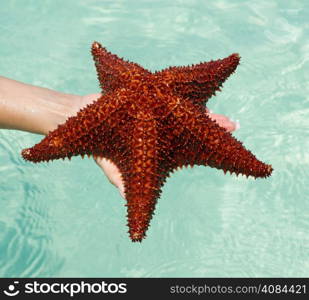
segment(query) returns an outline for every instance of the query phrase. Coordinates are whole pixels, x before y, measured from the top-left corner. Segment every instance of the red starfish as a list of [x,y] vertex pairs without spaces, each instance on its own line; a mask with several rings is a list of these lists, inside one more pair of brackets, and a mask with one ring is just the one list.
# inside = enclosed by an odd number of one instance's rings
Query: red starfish
[[225,80],[237,67],[240,58],[238,54],[233,54],[226,58],[185,67],[171,67],[159,72],[152,73],[137,64],[126,61],[109,52],[95,41],[92,46],[92,54],[94,58],[100,83],[104,93],[98,100],[79,111],[76,116],[70,118],[47,136],[38,144],[31,148],[23,150],[22,154],[25,159],[35,162],[45,161],[85,154],[104,157],[115,163],[121,172],[124,183],[127,202],[129,234],[132,241],[141,241],[144,237],[166,178],[178,167],[198,165],[210,166],[232,173],[250,175],[256,178],[270,176],[273,167],[260,161],[228,132],[207,116],[205,106],[207,100],[219,90]]

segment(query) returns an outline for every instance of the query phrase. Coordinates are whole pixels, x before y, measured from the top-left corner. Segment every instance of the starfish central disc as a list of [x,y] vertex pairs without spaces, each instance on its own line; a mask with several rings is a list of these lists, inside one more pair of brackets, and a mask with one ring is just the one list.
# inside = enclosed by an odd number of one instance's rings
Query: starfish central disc
[[131,90],[128,92],[131,93],[131,98],[136,100],[130,102],[128,109],[128,114],[134,118],[141,120],[145,120],[160,119],[164,118],[173,111],[180,102],[180,99],[176,97],[171,93],[166,92],[171,88],[166,84],[162,84],[158,83],[156,86],[153,82],[158,81],[155,75],[150,75],[145,78],[138,80],[134,79],[131,84]]

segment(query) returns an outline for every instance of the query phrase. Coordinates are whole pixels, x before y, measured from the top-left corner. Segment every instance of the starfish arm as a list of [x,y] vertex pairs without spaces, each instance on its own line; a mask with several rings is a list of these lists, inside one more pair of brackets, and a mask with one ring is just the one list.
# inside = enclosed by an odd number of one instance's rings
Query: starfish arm
[[200,113],[198,109],[188,101],[183,103],[174,111],[174,115],[178,118],[178,122],[191,137],[191,142],[184,145],[175,152],[174,156],[176,161],[180,159],[184,165],[203,165],[221,169],[225,172],[228,171],[231,173],[242,174],[256,178],[261,177],[261,178],[270,176],[272,172],[272,166],[264,163],[259,160],[227,131],[212,120],[204,113]]
[[158,76],[171,87],[176,95],[182,98],[189,98],[194,104],[205,105],[207,101],[216,91],[220,91],[220,88],[225,80],[234,72],[239,63],[240,58],[238,54],[235,53],[223,59],[219,59],[215,61],[206,62],[184,67],[171,67],[163,70],[155,74]]
[[97,71],[99,81],[100,85],[104,92],[110,92],[124,85],[124,83],[136,74],[146,74],[150,72],[147,70],[138,65],[138,64],[123,60],[116,55],[109,52],[97,42],[94,42],[91,50]]
[[118,118],[112,116],[118,113],[118,109],[121,105],[121,101],[126,101],[120,97],[117,101],[106,94],[93,103],[88,105],[77,113],[77,115],[68,119],[65,123],[58,126],[58,128],[48,134],[42,141],[31,148],[22,150],[22,155],[24,159],[34,162],[46,161],[75,156],[78,155],[91,155],[91,154],[104,156],[106,152],[109,152],[110,138],[110,133],[117,124],[114,119]]
[[162,179],[159,173],[159,155],[157,145],[157,131],[155,119],[144,121],[146,120],[135,119],[135,122],[131,137],[131,153],[124,158],[122,163],[118,164],[121,171],[125,189],[125,195],[127,203],[129,234],[132,241],[140,241],[144,238],[155,208],[155,205],[161,192],[160,188],[162,184]]

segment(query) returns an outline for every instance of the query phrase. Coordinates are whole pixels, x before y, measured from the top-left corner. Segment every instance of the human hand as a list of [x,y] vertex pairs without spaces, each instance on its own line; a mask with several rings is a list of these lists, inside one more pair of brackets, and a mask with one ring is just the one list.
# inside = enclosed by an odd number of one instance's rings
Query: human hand
[[[107,159],[103,157],[93,157],[98,166],[102,169],[104,173],[107,177],[110,182],[117,187],[122,197],[125,199],[124,185],[121,174],[117,166],[113,163]],[[206,107],[206,111],[210,118],[218,123],[220,126],[225,128],[229,132],[239,129],[239,124],[231,120],[227,117],[223,115],[219,114],[215,114]],[[81,98],[80,102],[76,104],[75,108],[76,112],[81,108],[91,103],[97,99],[102,95],[100,94],[90,94],[82,97]]]

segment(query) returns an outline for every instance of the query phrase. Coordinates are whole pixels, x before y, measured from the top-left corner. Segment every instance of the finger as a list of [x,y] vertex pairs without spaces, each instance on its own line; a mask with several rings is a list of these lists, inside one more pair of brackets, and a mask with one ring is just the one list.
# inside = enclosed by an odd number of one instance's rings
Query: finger
[[228,132],[231,132],[235,130],[236,128],[236,127],[235,123],[231,122],[227,123],[224,125],[224,127]]
[[223,115],[210,113],[209,116],[209,117],[219,125],[224,128],[229,132],[231,132],[239,128],[239,122],[237,123],[233,121],[227,117]]
[[221,124],[220,125],[225,128],[228,132],[231,132],[236,130],[236,123],[229,120]]
[[230,121],[229,118],[223,115],[219,114],[209,114],[209,116],[212,120],[217,122],[219,125],[223,126],[224,124],[229,122]]
[[124,188],[120,188],[118,189],[120,194],[122,198],[126,199],[125,195]]
[[230,131],[234,131],[235,129],[235,131],[239,129],[240,129],[240,124],[239,120],[234,121],[233,119],[229,119],[230,121],[233,125],[233,129]]
[[104,158],[100,157],[99,157],[95,159],[97,163],[101,168],[105,174],[108,178],[111,183],[118,187],[121,185],[121,176],[119,171],[117,167],[110,161]]
[[101,157],[94,157],[95,161],[99,167],[103,170],[104,173],[107,177],[110,182],[118,188],[120,193],[123,198],[125,198],[124,186],[121,174],[117,166],[110,161],[105,158]]

